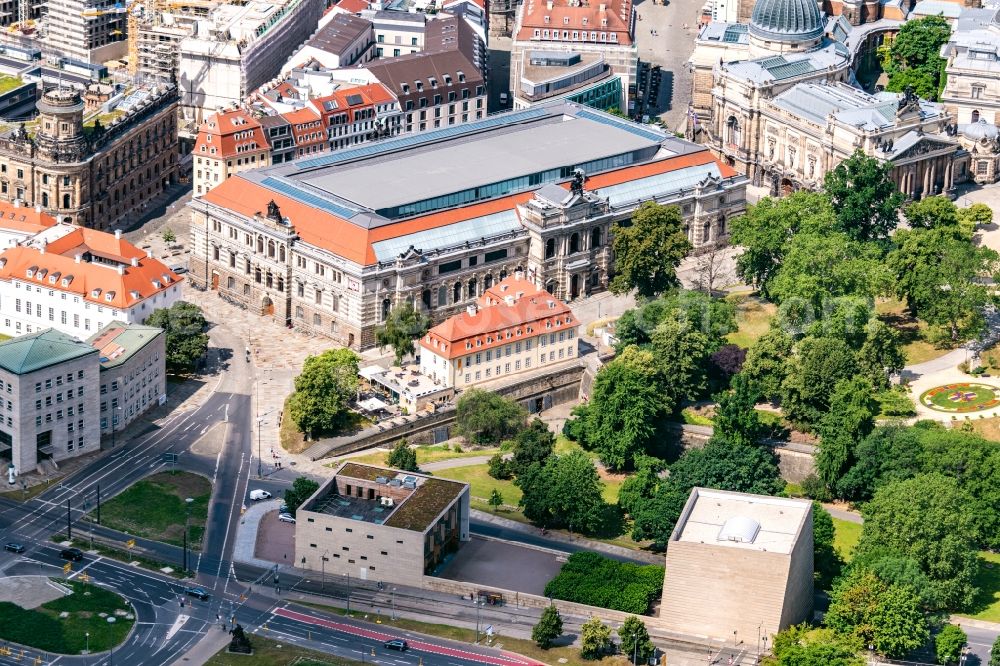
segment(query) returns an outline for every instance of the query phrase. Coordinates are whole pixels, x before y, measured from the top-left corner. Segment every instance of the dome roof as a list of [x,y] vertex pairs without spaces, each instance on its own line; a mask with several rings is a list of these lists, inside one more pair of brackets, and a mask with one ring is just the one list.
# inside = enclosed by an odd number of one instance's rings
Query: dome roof
[[967,124],[963,131],[964,137],[972,141],[989,140],[996,139],[1000,134],[1000,129],[995,125],[989,123],[984,119],[980,119],[978,122]]
[[753,8],[749,29],[751,35],[763,40],[784,42],[803,41],[820,38],[824,33],[824,24],[816,0],[757,0]]

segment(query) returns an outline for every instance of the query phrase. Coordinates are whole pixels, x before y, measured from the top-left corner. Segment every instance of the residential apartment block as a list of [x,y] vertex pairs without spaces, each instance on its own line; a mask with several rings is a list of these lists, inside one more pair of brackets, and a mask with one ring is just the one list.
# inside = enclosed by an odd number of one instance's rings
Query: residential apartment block
[[98,451],[100,447],[100,433],[98,425],[98,350],[70,335],[49,328],[0,343],[0,455],[10,458],[17,474],[34,471],[42,460],[49,459],[56,461]]
[[469,539],[470,485],[415,473],[348,462],[343,464],[296,512],[295,539],[295,564],[312,572],[341,578],[346,574],[357,579],[412,585],[418,585],[442,563],[446,555],[455,551]]
[[129,323],[142,323],[155,309],[168,307],[181,297],[181,278],[162,263],[122,238],[119,230],[111,234],[69,224],[56,224],[51,218],[33,209],[6,208],[5,220],[0,220],[1,234],[16,243],[0,252],[0,334],[17,336],[51,328],[79,339],[86,339],[116,319]]
[[199,289],[210,289],[250,310],[360,350],[375,345],[374,332],[395,306],[410,302],[438,323],[465,309],[498,282],[520,270],[526,280],[565,301],[605,289],[614,267],[609,238],[613,223],[626,220],[646,200],[679,206],[690,241],[696,246],[727,236],[729,219],[745,210],[745,180],[702,148],[656,129],[563,101],[458,125],[333,151],[314,157],[237,174],[193,201],[191,283]]
[[486,290],[476,304],[469,305],[466,312],[454,315],[431,329],[420,341],[420,373],[447,387],[462,388],[528,371],[577,357],[579,324],[568,306],[517,273]]
[[286,73],[293,68],[306,65],[330,68],[349,67],[365,63],[375,57],[375,34],[373,25],[369,20],[346,13],[339,13],[334,15],[324,24],[290,57],[282,68],[282,72]]
[[166,401],[166,371],[165,332],[159,328],[114,320],[86,341],[99,352],[100,416],[100,430],[102,434],[121,430],[149,409]]
[[238,109],[215,113],[202,124],[195,142],[193,153],[193,186],[195,195],[204,193],[233,175],[249,169],[267,166],[270,162],[270,145],[259,121],[243,110]]

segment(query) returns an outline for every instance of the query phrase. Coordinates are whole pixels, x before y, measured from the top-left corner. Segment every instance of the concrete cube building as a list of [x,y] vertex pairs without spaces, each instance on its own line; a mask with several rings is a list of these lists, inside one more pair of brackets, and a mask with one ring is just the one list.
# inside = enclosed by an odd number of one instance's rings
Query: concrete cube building
[[295,538],[295,565],[328,576],[350,575],[361,579],[420,586],[424,575],[432,573],[448,553],[457,550],[461,543],[469,540],[470,485],[414,473],[347,462],[307,500],[298,508]]
[[725,641],[743,642],[751,651],[758,640],[807,619],[812,608],[813,592],[813,552],[812,507],[811,501],[696,488],[691,493],[669,541],[660,624],[671,631]]

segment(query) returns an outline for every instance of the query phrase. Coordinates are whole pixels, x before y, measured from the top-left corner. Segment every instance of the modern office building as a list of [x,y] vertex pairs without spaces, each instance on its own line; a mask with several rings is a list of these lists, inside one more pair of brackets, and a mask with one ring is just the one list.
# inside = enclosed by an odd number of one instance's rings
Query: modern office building
[[420,373],[435,382],[449,388],[463,388],[577,358],[579,324],[568,306],[549,293],[537,287],[519,273],[505,279],[485,291],[476,304],[470,304],[465,312],[454,315],[432,328],[420,340]]
[[346,462],[309,498],[297,509],[295,532],[295,565],[323,575],[340,578],[347,575],[360,579],[419,586],[424,576],[432,573],[445,557],[469,540],[470,488],[468,484],[428,476],[421,474]]
[[692,492],[672,533],[667,548],[665,582],[658,624],[671,631],[737,643],[741,640],[747,644],[761,636],[768,637],[792,625],[809,619],[813,601],[813,542],[811,501],[696,488]]
[[100,447],[100,432],[98,424],[98,349],[69,335],[50,328],[0,343],[0,458],[9,459],[18,475],[34,471],[42,460],[49,459],[56,461],[98,451]]
[[679,206],[690,241],[697,246],[726,236],[728,220],[745,209],[745,181],[701,147],[652,128],[574,104],[557,102],[423,133],[397,137],[235,175],[192,202],[192,251],[190,280],[197,288],[217,290],[222,296],[264,316],[326,336],[354,349],[373,347],[375,330],[395,306],[409,302],[439,322],[471,305],[490,287],[516,272],[563,301],[605,289],[613,269],[609,238],[613,223],[628,219],[644,200]]
[[129,92],[114,109],[114,118],[105,124],[96,122],[84,124],[84,101],[79,92],[67,88],[47,90],[38,102],[37,130],[32,137],[22,126],[0,133],[0,202],[16,202],[29,206],[37,205],[56,216],[60,222],[71,222],[100,229],[111,228],[142,213],[146,204],[175,182],[178,157],[176,90],[171,84],[140,86]]
[[[69,224],[51,224],[37,212],[26,214],[25,219],[0,220],[0,228],[8,238],[21,234],[16,244],[0,251],[0,334],[17,336],[53,327],[65,334],[84,340],[115,320],[141,324],[156,308],[166,308],[180,298],[182,278],[160,262],[122,238],[120,232],[111,234]],[[6,213],[20,217],[17,210],[7,208]],[[37,232],[30,227],[42,227]]]
[[621,109],[627,87],[622,76],[614,73],[600,53],[580,53],[569,51],[523,51],[521,56],[527,63],[521,62],[521,77],[516,88],[512,88],[514,109],[527,108],[544,100],[563,99],[603,110]]
[[166,402],[166,367],[165,334],[164,329],[114,320],[86,341],[99,352],[100,414],[100,433],[120,431],[149,409]]

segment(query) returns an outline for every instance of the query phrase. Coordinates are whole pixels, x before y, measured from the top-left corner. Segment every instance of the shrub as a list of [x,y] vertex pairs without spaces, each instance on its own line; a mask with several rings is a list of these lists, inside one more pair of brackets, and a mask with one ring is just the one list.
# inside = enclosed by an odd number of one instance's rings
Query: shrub
[[957,366],[958,370],[963,373],[968,374],[970,369],[969,362],[967,361],[962,361]]
[[547,584],[544,591],[545,595],[554,598],[636,614],[644,614],[648,612],[651,602],[661,596],[665,567],[654,565],[641,565],[613,560],[591,552],[579,552],[571,555],[561,569],[559,574]]
[[488,474],[493,478],[500,480],[506,480],[513,477],[512,469],[509,461],[505,459],[501,453],[497,453],[490,458],[488,462]]
[[811,474],[802,481],[801,485],[802,491],[805,496],[820,502],[829,502],[832,498],[832,494],[824,482],[815,474]]

